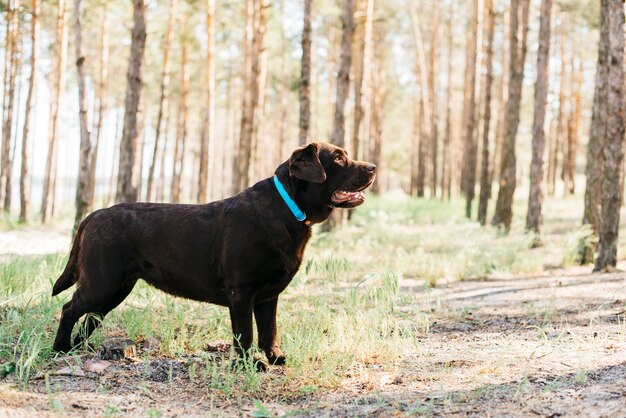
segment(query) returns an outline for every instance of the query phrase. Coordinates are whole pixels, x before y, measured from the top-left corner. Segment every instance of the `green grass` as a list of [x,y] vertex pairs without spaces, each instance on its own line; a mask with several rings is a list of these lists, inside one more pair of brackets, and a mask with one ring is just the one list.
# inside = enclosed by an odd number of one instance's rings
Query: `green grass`
[[[567,260],[568,243],[578,231],[578,215],[571,210],[572,201],[546,201],[546,225],[542,248],[531,248],[535,237],[525,234],[522,227],[523,204],[518,203],[512,232],[506,236],[493,227],[483,228],[465,218],[462,201],[417,200],[404,197],[374,198],[358,210],[346,226],[325,234],[316,231],[307,250],[302,268],[279,301],[279,343],[290,360],[282,374],[257,374],[251,366],[235,372],[228,362],[219,362],[204,351],[210,341],[232,339],[227,310],[221,307],[175,298],[159,292],[140,282],[128,299],[108,316],[91,341],[97,345],[104,337],[125,336],[138,342],[153,335],[161,340],[160,351],[151,355],[174,358],[191,355],[198,358],[188,366],[189,380],[206,382],[211,391],[228,396],[239,393],[258,400],[256,413],[263,414],[263,402],[276,396],[295,397],[337,388],[348,371],[353,376],[365,375],[372,364],[392,371],[408,353],[419,351],[421,337],[429,331],[432,301],[427,289],[443,280],[479,279],[494,275],[541,272],[546,265],[561,264]],[[52,284],[64,266],[67,254],[58,254],[44,257],[14,258],[0,265],[0,373],[13,375],[25,388],[36,373],[50,371],[55,356],[51,348],[62,305],[70,297],[72,289],[53,299],[50,294]],[[410,284],[410,291],[400,289],[405,282]]]

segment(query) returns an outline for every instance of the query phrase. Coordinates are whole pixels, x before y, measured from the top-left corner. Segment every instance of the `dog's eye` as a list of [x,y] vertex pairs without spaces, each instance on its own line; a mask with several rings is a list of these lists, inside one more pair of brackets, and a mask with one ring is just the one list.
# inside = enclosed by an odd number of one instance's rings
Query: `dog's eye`
[[342,156],[338,155],[337,154],[334,158],[334,161],[338,163],[343,163],[344,160]]

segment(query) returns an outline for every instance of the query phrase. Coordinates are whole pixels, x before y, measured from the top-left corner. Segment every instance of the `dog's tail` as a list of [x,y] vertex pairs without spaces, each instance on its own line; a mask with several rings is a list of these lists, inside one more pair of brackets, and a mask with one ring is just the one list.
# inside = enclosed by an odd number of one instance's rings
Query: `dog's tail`
[[88,221],[89,217],[87,219],[83,220],[79,226],[76,234],[74,238],[68,261],[64,270],[57,280],[53,287],[52,296],[54,296],[69,288],[76,283],[77,279],[78,279],[77,274],[78,259],[80,250],[80,245],[84,228]]

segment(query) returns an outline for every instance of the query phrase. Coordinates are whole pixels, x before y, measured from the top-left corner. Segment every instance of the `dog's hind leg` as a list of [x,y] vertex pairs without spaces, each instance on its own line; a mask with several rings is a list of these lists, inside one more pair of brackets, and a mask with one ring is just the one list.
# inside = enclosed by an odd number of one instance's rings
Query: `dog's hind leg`
[[92,312],[88,312],[89,315],[85,318],[81,327],[81,331],[74,338],[73,346],[76,347],[81,345],[88,340],[88,339],[94,331],[101,323],[106,315],[115,308],[129,295],[137,281],[136,279],[132,279],[127,282],[119,289],[107,300],[99,305],[97,309]]
[[256,321],[258,336],[258,345],[265,353],[270,364],[281,365],[285,363],[285,357],[276,343],[276,316],[278,297],[255,305],[254,306],[254,314]]
[[[82,271],[78,288],[74,293],[70,302],[66,303],[63,307],[59,326],[53,346],[54,351],[60,351],[67,352],[73,347],[71,344],[71,336],[72,330],[77,321],[84,315],[90,313],[105,314],[120,303],[130,292],[131,287],[123,292],[120,290],[129,286],[122,280],[112,280],[108,281],[96,280],[86,276]],[[97,319],[93,317],[86,325],[91,321],[96,325]],[[112,306],[106,311],[107,306]]]

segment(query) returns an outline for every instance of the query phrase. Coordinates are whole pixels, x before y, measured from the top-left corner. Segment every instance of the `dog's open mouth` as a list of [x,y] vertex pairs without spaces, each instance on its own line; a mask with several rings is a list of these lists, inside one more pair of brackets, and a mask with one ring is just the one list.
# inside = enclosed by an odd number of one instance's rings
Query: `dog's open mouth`
[[331,197],[331,201],[335,204],[341,204],[345,203],[354,204],[362,204],[365,200],[365,194],[361,191],[354,192],[340,191],[335,191]]

